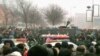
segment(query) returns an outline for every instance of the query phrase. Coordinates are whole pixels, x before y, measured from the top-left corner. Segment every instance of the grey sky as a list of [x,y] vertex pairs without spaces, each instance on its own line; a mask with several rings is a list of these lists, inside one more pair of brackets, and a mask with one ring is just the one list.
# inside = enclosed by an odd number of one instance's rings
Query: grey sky
[[[56,4],[63,8],[64,10],[69,12],[70,15],[74,15],[76,13],[85,13],[87,8],[86,8],[89,4],[91,6],[93,2],[93,0],[31,0],[33,3],[33,5],[37,5],[39,7],[43,7],[41,8],[46,7],[51,4]],[[100,0],[94,0],[94,4],[96,4],[100,3]]]
[[[45,8],[48,7],[49,5],[51,5],[51,4],[56,4],[66,11],[65,12],[68,12],[68,15],[71,16],[71,17],[75,15],[75,18],[73,19],[73,24],[75,24],[75,25],[83,28],[83,26],[87,25],[87,22],[86,22],[86,15],[85,14],[87,9],[87,6],[92,6],[92,4],[94,3],[94,4],[99,4],[100,5],[100,0],[30,0],[31,1],[33,5],[38,6],[39,8]],[[9,0],[9,1],[13,1],[13,0]],[[29,1],[29,0],[26,0]],[[93,2],[93,1],[95,1]],[[1,0],[0,0],[1,1]],[[10,2],[11,3],[11,2]],[[81,14],[80,14],[81,13]],[[82,17],[82,18],[81,18]],[[80,18],[81,18],[81,19]]]
[[[38,6],[39,8],[44,8],[52,4],[56,4],[59,5],[61,8],[64,9],[66,12],[69,12],[69,15],[74,15],[75,13],[85,13],[86,12],[87,7],[89,5],[91,6],[93,2],[94,1],[94,4],[97,4],[100,3],[100,0],[27,0],[27,1],[31,1],[33,3],[33,5]],[[13,0],[5,0],[5,1],[13,1]],[[0,0],[0,3],[2,0]],[[10,2],[11,3],[11,2]],[[13,3],[13,2],[12,3]]]

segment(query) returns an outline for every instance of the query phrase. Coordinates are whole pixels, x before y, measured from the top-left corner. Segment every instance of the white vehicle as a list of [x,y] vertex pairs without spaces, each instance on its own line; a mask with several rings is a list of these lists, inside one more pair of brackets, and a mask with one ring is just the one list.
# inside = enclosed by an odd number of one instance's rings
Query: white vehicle
[[[68,44],[72,44],[74,46],[74,50],[76,50],[77,46],[78,47],[75,43],[71,42],[68,41]],[[61,44],[63,42],[53,42],[49,43],[44,43],[47,44],[52,44],[50,45],[55,46],[56,43],[60,43]]]
[[60,41],[69,41],[69,36],[65,34],[42,34],[44,35],[40,35],[45,39],[45,43],[48,43]]
[[[26,47],[29,51],[29,47],[27,43],[23,43],[25,44],[25,49]],[[2,42],[0,45],[0,50],[2,48],[4,44]],[[15,45],[16,45],[21,43],[15,43]]]
[[41,36],[43,37],[47,40],[45,40],[45,44],[51,44],[53,47],[56,43],[60,43],[61,45],[62,41],[65,41],[69,43],[67,44],[72,44],[74,46],[74,50],[76,50],[77,46],[77,45],[72,42],[70,42],[69,37],[68,35],[64,34],[45,34]]
[[22,39],[4,39],[0,45],[0,48],[2,48],[4,44],[2,43],[6,40],[12,40],[13,41],[15,45],[22,43],[26,45],[25,46],[29,51],[29,47],[26,41],[27,40],[20,38]]

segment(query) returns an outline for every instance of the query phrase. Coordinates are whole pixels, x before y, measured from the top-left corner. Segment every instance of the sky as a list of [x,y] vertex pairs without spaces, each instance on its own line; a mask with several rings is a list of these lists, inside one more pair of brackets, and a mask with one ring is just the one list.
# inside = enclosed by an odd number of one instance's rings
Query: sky
[[[69,15],[72,16],[76,14],[77,13],[86,13],[87,7],[88,6],[90,6],[94,3],[95,4],[96,4],[100,3],[100,0],[28,0],[26,1],[31,1],[32,4],[39,7],[40,8],[44,8],[49,6],[50,5],[55,4],[59,6],[66,12],[68,12]],[[7,1],[14,1],[12,0],[4,0]],[[0,0],[1,3],[2,0]],[[93,1],[94,1],[94,2],[93,2]]]
[[[30,1],[33,5],[38,6],[38,8],[47,8],[49,5],[55,4],[61,7],[65,12],[68,12],[68,15],[66,16],[73,17],[73,16],[76,16],[76,18],[73,19],[74,22],[73,22],[76,26],[79,26],[79,27],[81,26],[82,28],[84,25],[87,25],[87,24],[85,24],[86,23],[86,15],[85,14],[86,14],[87,6],[92,6],[92,4],[99,4],[100,5],[100,0],[27,0],[27,1]],[[13,1],[13,0],[9,0],[9,1]],[[82,13],[80,14],[80,13]],[[98,20],[96,22],[97,22]],[[0,0],[1,1],[1,0]],[[7,1],[7,0],[6,1]],[[82,18],[81,17],[82,17]],[[81,19],[80,18],[81,18]]]
[[[33,4],[33,5],[37,5],[39,8],[43,8],[47,7],[52,4],[56,4],[61,7],[61,8],[67,12],[68,12],[68,15],[66,16],[73,17],[72,21],[73,19],[72,24],[74,24],[76,26],[78,26],[79,28],[87,28],[91,27],[89,28],[93,27],[90,25],[93,24],[91,22],[87,22],[86,19],[86,14],[87,6],[92,6],[94,4],[99,4],[100,6],[100,0],[31,0]],[[94,26],[95,24],[94,28],[95,26],[99,26],[100,24],[100,23],[95,23],[98,21],[99,22],[98,18],[96,21],[94,19]],[[83,26],[84,26],[85,27],[83,27]]]
[[[48,6],[52,4],[56,4],[60,6],[61,8],[67,12],[68,11],[70,16],[72,16],[76,14],[77,13],[86,13],[87,7],[88,6],[90,6],[94,3],[95,4],[96,4],[100,3],[100,0],[31,0],[33,4],[33,5],[37,5],[38,7],[43,8]],[[93,2],[93,1],[94,1],[94,2]]]

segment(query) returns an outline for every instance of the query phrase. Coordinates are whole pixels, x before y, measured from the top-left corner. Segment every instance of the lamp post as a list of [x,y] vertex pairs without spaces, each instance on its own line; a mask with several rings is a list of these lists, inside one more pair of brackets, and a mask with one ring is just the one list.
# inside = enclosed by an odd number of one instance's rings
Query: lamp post
[[[97,2],[94,0],[90,0],[92,1],[91,6],[87,6],[88,10],[86,10],[86,22],[87,20],[89,24],[90,22],[92,27],[90,28],[93,29],[94,29],[95,24],[94,20],[96,19],[100,19],[97,17],[100,17],[99,12],[99,4],[93,2]],[[89,12],[89,13],[88,14],[88,12]],[[88,15],[89,14],[91,15]]]
[[[86,21],[87,21],[89,25],[88,24],[89,28],[91,27],[92,30],[93,28],[93,12],[91,6],[87,6],[86,15]],[[91,26],[90,27],[90,25],[91,25]]]
[[[94,19],[94,0],[92,0],[92,6],[87,6],[88,11],[87,9],[86,12],[86,17],[87,21],[91,23],[91,29],[95,28],[94,27],[93,25]],[[89,14],[89,15],[88,16],[88,14]],[[89,20],[88,21],[88,19],[89,19]]]

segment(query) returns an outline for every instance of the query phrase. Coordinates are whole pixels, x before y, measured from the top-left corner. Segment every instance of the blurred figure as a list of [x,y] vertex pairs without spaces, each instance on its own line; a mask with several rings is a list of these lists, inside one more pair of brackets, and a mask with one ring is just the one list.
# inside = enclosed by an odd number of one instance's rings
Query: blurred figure
[[47,50],[49,55],[47,56],[54,56],[54,54],[53,49],[51,44],[46,44]]
[[76,55],[74,56],[84,56],[86,54],[86,50],[85,46],[81,45],[77,47],[76,51]]
[[60,52],[61,44],[60,43],[56,43],[54,47],[53,48],[54,56],[58,56],[59,52]]
[[23,55],[21,56],[26,56],[28,51],[25,47],[25,44],[23,43],[21,43],[15,46],[19,49],[17,50]]
[[60,51],[58,56],[71,56],[71,51],[68,50],[68,42],[64,41],[65,42],[62,42]]
[[16,46],[15,45],[13,41],[11,40],[5,40],[4,42],[4,46],[9,48],[12,47],[12,48]]
[[50,44],[46,44],[46,47],[51,48],[52,48],[52,45]]
[[75,56],[76,54],[76,50],[75,50],[73,45],[71,44],[68,45],[68,50],[71,52],[72,56]]
[[22,56],[20,52],[17,51],[17,48],[15,48],[15,45],[13,41],[11,40],[6,40],[5,39],[4,44],[2,51],[3,50],[2,54],[5,56]]
[[[12,40],[6,40],[5,39],[4,44],[0,51],[2,55],[6,55],[5,52],[9,52],[7,54],[10,52],[11,53],[14,46],[15,48],[15,46]],[[9,50],[11,51],[8,51]]]
[[98,43],[95,45],[96,51],[96,56],[100,56],[100,43]]
[[44,47],[40,45],[37,45],[29,49],[28,54],[28,56],[48,56],[49,55],[47,50],[46,47]]
[[12,52],[13,51],[9,48],[5,49],[4,48],[3,55],[6,56],[22,56],[20,52],[16,51]]
[[60,43],[56,43],[54,47],[60,49],[61,48],[61,44]]
[[4,56],[9,54],[12,53],[12,49],[7,47],[3,46],[2,56],[4,55]]

